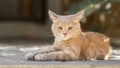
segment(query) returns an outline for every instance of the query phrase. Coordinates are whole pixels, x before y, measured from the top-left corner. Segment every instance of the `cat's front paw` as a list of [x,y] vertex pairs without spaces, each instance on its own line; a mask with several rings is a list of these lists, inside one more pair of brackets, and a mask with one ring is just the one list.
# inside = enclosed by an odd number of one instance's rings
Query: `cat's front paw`
[[25,55],[25,59],[28,60],[34,60],[34,56],[35,57],[33,53],[28,53]]
[[43,60],[41,61],[46,60],[45,57],[47,57],[43,54],[39,54],[35,56],[35,60],[38,61]]

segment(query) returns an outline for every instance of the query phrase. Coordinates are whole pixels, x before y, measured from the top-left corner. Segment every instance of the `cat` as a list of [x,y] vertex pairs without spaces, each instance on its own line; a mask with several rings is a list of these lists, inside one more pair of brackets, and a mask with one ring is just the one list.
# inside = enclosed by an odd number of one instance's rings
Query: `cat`
[[55,61],[55,60],[60,61],[64,61],[81,60],[108,60],[111,53],[111,47],[109,43],[109,37],[105,36],[104,34],[93,32],[82,32],[81,26],[79,22],[84,15],[84,10],[82,10],[76,13],[77,14],[69,15],[59,15],[50,10],[49,11],[49,15],[51,20],[53,21],[51,29],[52,29],[53,34],[55,37],[54,42],[52,46],[44,47],[37,51],[29,53],[26,54],[25,57],[27,60],[45,61],[51,60]]

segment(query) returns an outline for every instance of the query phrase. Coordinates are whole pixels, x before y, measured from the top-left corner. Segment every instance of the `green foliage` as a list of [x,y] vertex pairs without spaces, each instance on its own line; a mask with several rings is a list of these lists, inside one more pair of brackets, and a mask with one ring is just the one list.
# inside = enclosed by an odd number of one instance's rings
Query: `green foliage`
[[69,14],[77,12],[83,9],[85,10],[85,16],[88,16],[96,10],[97,10],[96,6],[104,3],[108,1],[106,0],[84,0],[81,2],[75,2],[71,3],[71,4],[66,12],[67,13]]

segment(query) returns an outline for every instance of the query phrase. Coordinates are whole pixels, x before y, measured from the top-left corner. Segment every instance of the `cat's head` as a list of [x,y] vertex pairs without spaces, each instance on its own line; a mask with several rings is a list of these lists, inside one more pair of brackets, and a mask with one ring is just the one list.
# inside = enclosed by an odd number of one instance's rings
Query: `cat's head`
[[64,15],[59,15],[50,10],[49,11],[49,15],[51,19],[53,22],[52,27],[51,28],[53,33],[55,37],[56,38],[60,40],[67,40],[71,38],[73,38],[79,35],[80,35],[81,31],[80,23],[79,22],[83,16],[84,14],[84,10],[81,11],[75,14],[71,15],[66,15],[62,16]]

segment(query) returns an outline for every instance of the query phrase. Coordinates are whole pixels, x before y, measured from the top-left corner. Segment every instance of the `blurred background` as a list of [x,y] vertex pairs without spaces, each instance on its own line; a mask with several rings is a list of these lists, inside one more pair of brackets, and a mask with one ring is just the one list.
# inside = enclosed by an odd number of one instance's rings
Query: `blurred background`
[[112,46],[120,46],[120,7],[120,0],[0,0],[0,43],[30,43],[47,44],[52,44],[53,40],[54,39],[50,28],[52,23],[49,18],[48,13],[48,9],[49,9],[59,14],[63,14],[61,15],[68,14],[73,14],[83,9],[85,10],[85,15],[83,19],[81,20],[81,24],[83,31],[92,31],[102,33],[110,37]]

